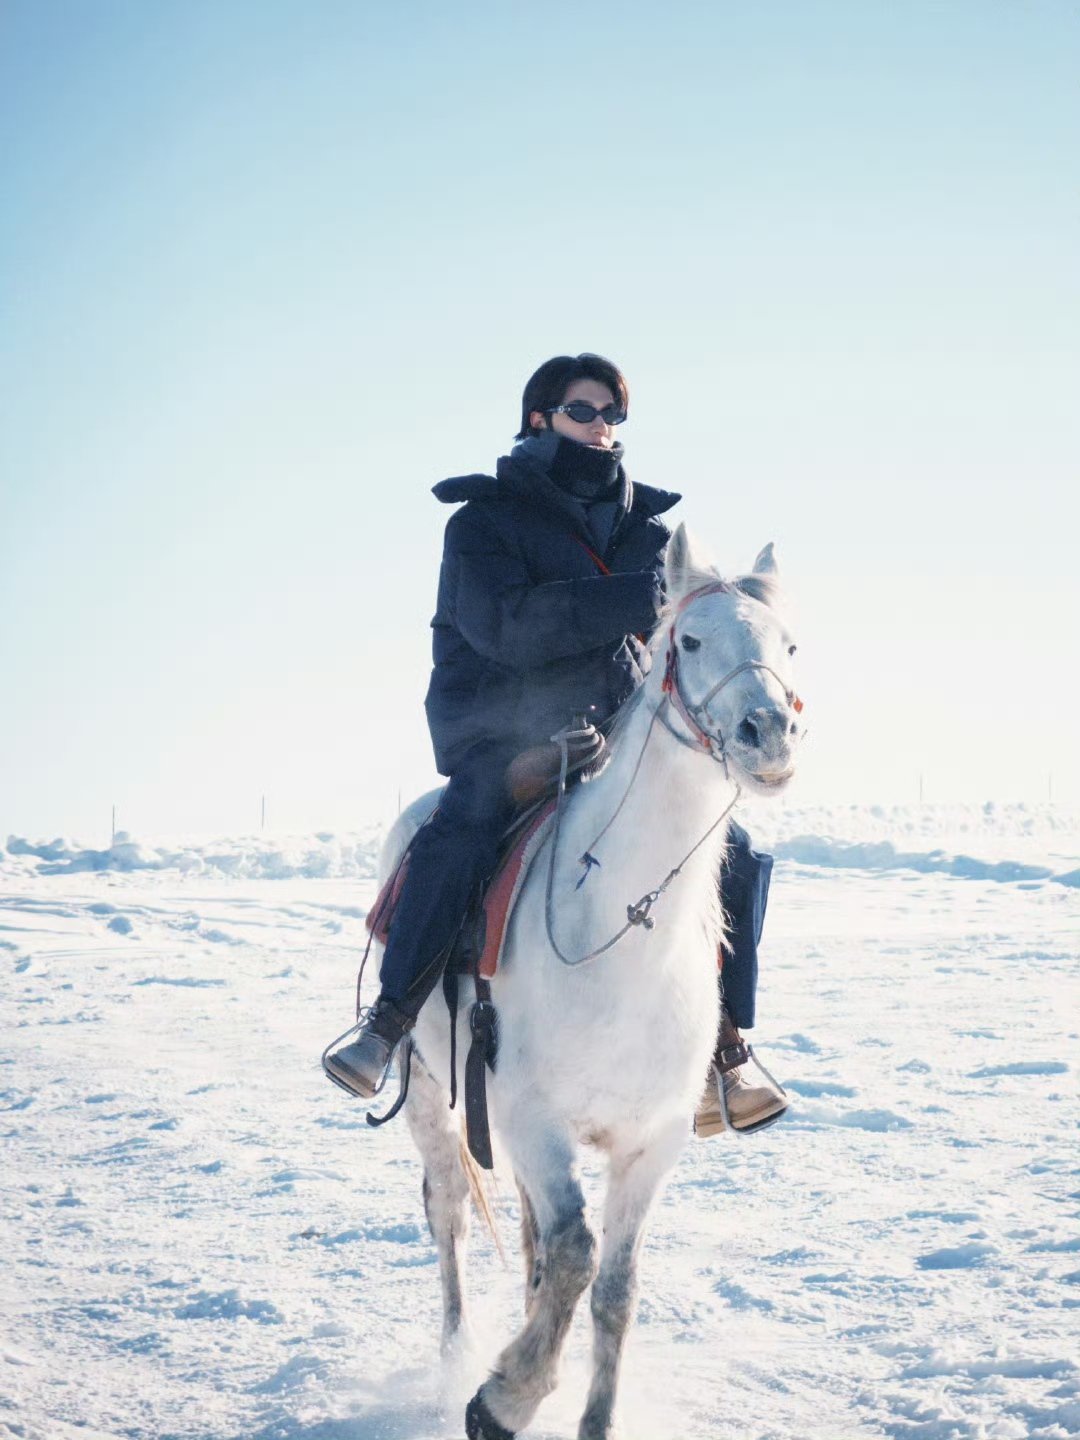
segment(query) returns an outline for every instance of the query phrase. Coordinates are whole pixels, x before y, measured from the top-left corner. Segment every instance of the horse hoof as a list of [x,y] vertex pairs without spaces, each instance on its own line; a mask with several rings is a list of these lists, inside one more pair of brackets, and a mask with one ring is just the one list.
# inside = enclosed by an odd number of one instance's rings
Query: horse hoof
[[466,1428],[467,1440],[514,1440],[515,1433],[502,1426],[491,1414],[483,1400],[481,1388],[469,1403],[466,1410]]

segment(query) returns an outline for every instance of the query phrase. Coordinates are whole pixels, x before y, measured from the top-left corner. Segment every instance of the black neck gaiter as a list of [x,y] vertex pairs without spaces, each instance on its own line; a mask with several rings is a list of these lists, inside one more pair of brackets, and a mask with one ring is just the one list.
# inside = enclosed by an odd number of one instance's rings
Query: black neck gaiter
[[621,492],[620,466],[623,454],[623,446],[617,442],[609,449],[590,446],[561,436],[548,467],[548,474],[553,483],[566,493],[586,503],[603,499],[617,500]]
[[584,445],[550,430],[545,430],[539,434],[528,436],[514,447],[511,458],[526,462],[544,475],[568,500],[592,535],[601,553],[605,552],[613,534],[630,507],[633,492],[621,464],[624,451],[622,444],[618,442],[609,449]]
[[512,453],[513,457],[527,461],[545,474],[563,493],[587,504],[599,500],[617,501],[622,496],[623,478],[620,469],[624,451],[620,442],[607,449],[593,447],[574,441],[551,430],[545,430],[518,443]]

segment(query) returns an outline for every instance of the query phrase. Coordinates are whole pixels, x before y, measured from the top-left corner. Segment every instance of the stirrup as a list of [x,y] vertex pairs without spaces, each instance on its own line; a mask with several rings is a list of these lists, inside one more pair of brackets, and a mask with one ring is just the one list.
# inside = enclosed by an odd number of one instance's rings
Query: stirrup
[[[327,1066],[327,1059],[330,1054],[351,1037],[360,1033],[366,1023],[369,1007],[365,1007],[364,1011],[354,1024],[327,1045],[322,1053],[320,1062],[324,1073],[329,1080],[354,1098],[358,1098],[357,1093],[344,1084]],[[379,1085],[373,1095],[378,1095],[384,1087],[394,1052],[392,1051],[387,1062],[387,1066]]]
[[[393,1118],[399,1113],[407,1098],[411,1071],[412,1042],[410,1034],[406,1032],[391,1050],[380,1081],[370,1099],[374,1100],[385,1089],[391,1069],[403,1044],[407,1048],[399,1068],[399,1093],[391,1109],[382,1116],[373,1116],[369,1110],[366,1115],[367,1123],[376,1128]],[[321,1056],[321,1065],[324,1073],[329,1080],[355,1100],[361,1097],[333,1073],[327,1066],[327,1057],[344,1042],[361,1031],[365,1025],[370,1007],[366,1007],[364,1014],[345,1031],[326,1046]]]
[[[757,1133],[781,1120],[788,1111],[789,1105],[773,1114],[751,1124],[737,1127],[731,1121],[723,1079],[724,1072],[717,1067],[717,1087],[719,1103],[725,1130],[736,1135],[749,1135]],[[762,1062],[756,1057],[752,1045],[740,1039],[740,1043],[745,1050],[745,1059],[738,1064],[753,1063],[784,1098],[788,1099],[787,1092]],[[729,1065],[729,1069],[738,1067]]]

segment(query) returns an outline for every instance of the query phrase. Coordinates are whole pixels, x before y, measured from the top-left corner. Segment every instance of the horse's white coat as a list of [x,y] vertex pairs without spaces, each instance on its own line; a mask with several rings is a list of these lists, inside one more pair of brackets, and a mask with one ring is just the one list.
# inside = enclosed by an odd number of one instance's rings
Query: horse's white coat
[[[563,964],[549,945],[544,918],[549,849],[538,855],[511,919],[503,967],[491,984],[499,1015],[500,1057],[488,1084],[491,1120],[535,1216],[536,1254],[525,1327],[502,1353],[480,1394],[487,1413],[510,1432],[523,1429],[555,1382],[560,1349],[578,1297],[593,1282],[594,1377],[578,1436],[585,1440],[611,1437],[620,1355],[634,1307],[636,1257],[646,1216],[660,1184],[687,1138],[714,1043],[718,1020],[717,945],[722,930],[715,881],[727,829],[725,822],[695,854],[654,910],[655,929],[633,928],[611,951],[575,969]],[[667,568],[673,615],[659,628],[654,669],[618,724],[608,768],[567,798],[554,880],[556,941],[571,959],[594,949],[625,924],[627,905],[652,890],[703,836],[741,787],[777,791],[791,771],[798,732],[784,692],[791,687],[791,638],[777,609],[739,591],[692,595],[717,576],[696,557],[681,526],[669,545]],[[466,1322],[462,1273],[469,1207],[459,1153],[457,1112],[448,1112],[449,1039],[445,1008],[438,993],[421,1014],[414,1036],[421,1056],[406,1112],[424,1162],[428,1218],[439,1250],[444,1296],[444,1346],[452,1345]],[[652,714],[661,701],[669,624],[675,625],[682,682],[688,701],[700,700],[724,674],[750,659],[771,667],[742,673],[716,695],[707,719],[728,740],[728,769],[700,749],[681,744]],[[596,1144],[609,1154],[610,1172],[600,1252],[585,1217],[574,1152],[580,1143]],[[387,840],[382,867],[384,877],[433,803],[427,795],[407,810]],[[757,558],[756,573],[773,581],[776,569],[771,544]],[[600,862],[579,890],[580,856],[588,847]],[[746,716],[772,717],[752,731],[756,745],[738,738]],[[462,1094],[466,1026],[461,1025],[458,1086]],[[626,794],[623,810],[601,841],[593,843]],[[668,706],[665,716],[680,733],[686,731]],[[647,750],[635,782],[629,784],[647,738]],[[686,634],[699,648],[680,648]]]

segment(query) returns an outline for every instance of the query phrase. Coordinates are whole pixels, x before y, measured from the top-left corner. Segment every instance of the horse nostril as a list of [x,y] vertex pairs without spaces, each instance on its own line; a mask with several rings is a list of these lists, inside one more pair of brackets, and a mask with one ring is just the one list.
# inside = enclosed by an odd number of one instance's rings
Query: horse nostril
[[753,720],[748,717],[743,719],[737,728],[736,737],[740,743],[752,748],[758,748],[760,744],[760,734],[757,726]]
[[794,737],[798,732],[797,722],[793,721],[789,724],[788,734]]

